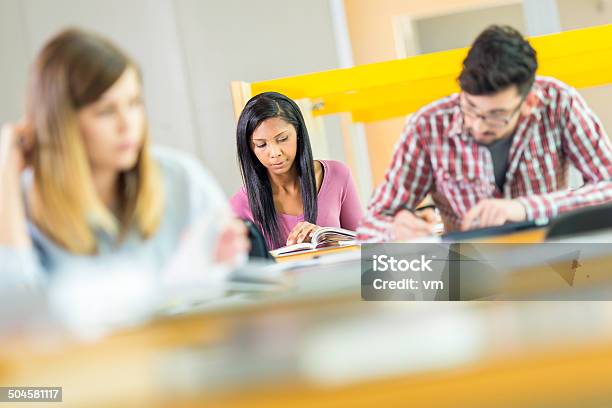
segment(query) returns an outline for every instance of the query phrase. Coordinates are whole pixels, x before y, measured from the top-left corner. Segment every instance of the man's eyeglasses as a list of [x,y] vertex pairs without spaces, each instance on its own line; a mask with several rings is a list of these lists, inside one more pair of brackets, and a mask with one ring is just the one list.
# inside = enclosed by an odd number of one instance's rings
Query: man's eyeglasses
[[468,106],[463,98],[460,103],[460,107],[463,115],[472,119],[480,119],[491,128],[501,128],[507,126],[518,111],[525,100],[526,96],[525,94],[521,99],[517,107],[513,109],[511,113],[507,115],[483,115],[478,113],[472,108]]

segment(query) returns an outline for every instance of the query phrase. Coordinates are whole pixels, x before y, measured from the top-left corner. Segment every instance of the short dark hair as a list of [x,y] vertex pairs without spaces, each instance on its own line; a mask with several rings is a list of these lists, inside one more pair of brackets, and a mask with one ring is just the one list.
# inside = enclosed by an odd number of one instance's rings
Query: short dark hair
[[274,92],[265,92],[255,96],[247,102],[239,118],[237,128],[237,146],[238,160],[254,223],[262,232],[270,249],[275,249],[287,243],[281,240],[281,224],[274,203],[272,189],[267,170],[256,157],[251,147],[252,136],[256,128],[264,121],[271,118],[279,118],[290,124],[295,128],[297,136],[297,150],[294,164],[300,181],[300,188],[304,211],[304,221],[316,224],[318,210],[316,182],[313,157],[307,129],[301,112],[297,104],[293,100],[282,94]]
[[516,85],[521,96],[526,96],[534,82],[537,65],[536,52],[520,32],[509,26],[491,25],[476,38],[463,62],[463,69],[458,79],[461,89],[469,94],[476,95],[485,95],[492,94],[505,89],[512,85]]

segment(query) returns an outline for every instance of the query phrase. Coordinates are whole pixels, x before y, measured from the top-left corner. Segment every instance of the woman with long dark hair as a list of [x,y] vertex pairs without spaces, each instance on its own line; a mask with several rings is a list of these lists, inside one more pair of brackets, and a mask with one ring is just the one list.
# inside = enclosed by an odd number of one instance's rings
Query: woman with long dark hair
[[339,227],[351,230],[355,229],[362,215],[362,211],[349,168],[342,163],[330,160],[313,160],[309,137],[300,109],[294,101],[284,95],[272,91],[257,95],[248,101],[239,118],[237,129],[237,151],[244,185],[229,201],[238,217],[251,220],[262,232],[270,249],[307,241],[319,227]]

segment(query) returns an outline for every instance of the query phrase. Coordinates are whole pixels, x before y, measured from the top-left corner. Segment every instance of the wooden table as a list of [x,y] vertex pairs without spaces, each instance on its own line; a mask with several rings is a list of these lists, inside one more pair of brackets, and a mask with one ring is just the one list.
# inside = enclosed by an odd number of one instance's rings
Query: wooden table
[[[336,406],[359,407],[383,406],[454,407],[585,407],[606,407],[612,405],[612,306],[611,302],[467,302],[461,303],[361,302],[357,284],[305,296],[271,295],[257,302],[168,317],[159,317],[144,325],[119,331],[108,337],[90,342],[75,341],[58,332],[38,332],[35,340],[19,335],[4,339],[0,357],[0,386],[64,386],[64,407],[287,407]],[[338,355],[352,356],[345,351],[355,344],[366,344],[353,359],[340,361],[358,374],[365,371],[359,362],[364,355],[381,352],[381,368],[391,365],[376,339],[405,336],[407,344],[420,345],[423,354],[431,354],[436,343],[441,356],[462,338],[461,331],[449,334],[445,330],[452,321],[472,322],[466,335],[472,335],[476,345],[470,358],[454,364],[446,364],[448,358],[441,358],[441,364],[418,369],[411,364],[405,364],[405,371],[381,371],[362,378],[343,382],[315,377],[296,364],[306,355],[301,342],[307,340],[322,346],[331,345]],[[599,261],[598,268],[612,269],[612,255]],[[289,364],[272,376],[279,361]],[[39,407],[43,405],[20,403],[20,407]],[[329,364],[323,353],[323,369]],[[213,386],[216,378],[228,378]],[[307,276],[308,268],[297,273]]]

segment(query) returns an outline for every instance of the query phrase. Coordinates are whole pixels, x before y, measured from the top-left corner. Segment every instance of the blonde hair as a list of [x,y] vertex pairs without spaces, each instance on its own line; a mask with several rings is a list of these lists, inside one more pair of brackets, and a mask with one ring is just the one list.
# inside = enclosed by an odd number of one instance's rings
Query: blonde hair
[[41,50],[33,67],[30,79],[26,111],[27,119],[34,131],[34,147],[31,158],[34,175],[34,181],[31,198],[31,217],[36,226],[59,245],[72,253],[93,254],[97,249],[96,232],[101,231],[116,237],[119,243],[131,227],[136,227],[144,239],[150,238],[158,228],[163,210],[163,199],[161,179],[157,166],[150,154],[148,130],[145,125],[143,143],[136,165],[119,176],[119,188],[120,208],[118,218],[103,204],[95,189],[83,139],[77,121],[77,110],[94,102],[115,83],[125,70],[136,66],[131,59],[109,41],[97,35],[76,29],[70,29],[57,34]]

